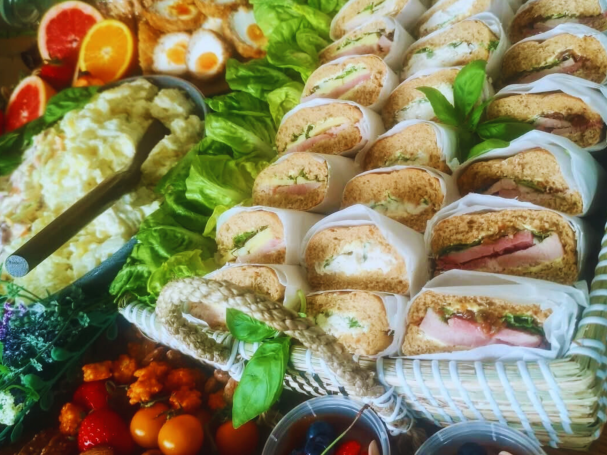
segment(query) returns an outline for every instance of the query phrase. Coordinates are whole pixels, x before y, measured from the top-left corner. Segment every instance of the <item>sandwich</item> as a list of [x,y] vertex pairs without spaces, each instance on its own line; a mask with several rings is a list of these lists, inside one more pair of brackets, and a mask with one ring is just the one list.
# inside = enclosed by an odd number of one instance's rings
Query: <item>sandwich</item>
[[334,155],[354,155],[369,145],[379,134],[383,133],[383,127],[379,115],[374,112],[355,103],[346,101],[317,99],[300,105],[285,115],[278,129],[276,137],[276,145],[279,154],[298,152],[313,152]]
[[415,75],[407,79],[398,86],[389,96],[381,112],[383,122],[386,129],[391,128],[398,123],[403,121],[416,119],[425,120],[437,120],[437,119],[431,104],[426,95],[417,89],[419,87],[431,87],[440,91],[451,104],[454,100],[453,87],[456,77],[459,72],[460,68],[448,68],[441,69],[421,75]]
[[606,48],[607,40],[603,35],[585,26],[579,25],[561,25],[550,32],[545,33],[520,41],[507,51],[502,62],[501,80],[503,85],[512,84],[522,84],[536,81],[549,74],[561,73],[575,76],[601,84],[607,79],[607,52]]
[[194,0],[195,4],[198,8],[205,16],[219,18],[224,18],[228,16],[232,10],[236,10],[240,6],[249,4],[246,0]]
[[405,339],[402,348],[404,355],[410,356],[467,350],[484,346],[498,344],[529,348],[550,349],[544,328],[545,322],[552,313],[552,309],[544,309],[538,304],[522,304],[499,298],[476,295],[445,294],[426,290],[419,293],[411,303],[408,313]]
[[352,30],[345,35],[322,50],[319,54],[320,63],[324,64],[345,56],[373,54],[383,59],[393,70],[398,71],[402,63],[402,54],[414,40],[393,18],[380,17],[371,20]]
[[339,11],[332,20],[330,31],[330,37],[334,40],[341,38],[347,33],[374,18],[383,17],[393,18],[398,22],[406,29],[414,23],[415,19],[427,9],[416,0],[349,0]]
[[317,98],[350,100],[373,110],[380,109],[388,96],[399,82],[397,76],[381,58],[375,55],[365,55],[361,56],[347,56],[321,66],[308,78],[302,94],[301,103]]
[[304,258],[309,284],[315,290],[351,289],[405,294],[410,290],[405,260],[399,253],[386,239],[376,224],[363,225],[328,227],[314,234],[305,247]]
[[345,157],[324,155],[309,153],[290,153],[281,158],[258,174],[253,187],[253,198],[254,204],[258,205],[305,211],[314,211],[322,213],[339,209],[339,199],[332,203],[326,199],[334,197],[333,193],[341,195],[345,183],[357,173],[357,167],[353,161]]
[[204,19],[204,15],[199,10],[194,3],[194,0],[141,0],[141,12],[143,16],[152,27],[161,32],[169,33],[174,32],[191,31],[200,26]]
[[[402,77],[407,78],[424,69],[458,66],[463,66],[475,60],[483,60],[488,61],[500,43],[500,37],[484,22],[473,17],[453,25],[447,28],[439,30],[415,42],[404,54]],[[487,14],[496,20],[495,16]]]
[[382,169],[364,173],[350,180],[344,190],[342,201],[342,208],[357,204],[365,205],[382,214],[419,232],[424,232],[428,221],[444,205],[445,199],[444,189],[445,185],[440,174],[413,167],[400,166],[382,170]]
[[[436,274],[453,269],[470,270],[521,276],[546,280],[566,284],[573,284],[578,278],[578,241],[576,233],[568,219],[554,211],[537,209],[509,208],[511,209],[483,210],[469,213],[455,214],[443,218],[441,212],[430,222],[426,234],[434,264]],[[487,199],[487,206],[493,206],[492,202]],[[442,209],[448,212],[451,206]],[[460,201],[464,202],[470,195]]]
[[[487,110],[487,115],[489,119],[508,117],[531,124],[538,130],[566,137],[583,148],[593,148],[605,140],[605,123],[600,114],[586,103],[583,99],[568,94],[561,91],[546,91],[531,93],[508,93],[510,87],[515,89],[520,86],[509,86],[499,92],[496,98],[489,106]],[[548,78],[562,75],[547,76],[536,84],[543,83]],[[575,84],[576,77],[570,81]]]
[[188,44],[185,62],[189,73],[193,78],[204,81],[213,79],[224,73],[228,59],[232,56],[232,50],[228,43],[218,34],[210,30],[203,29],[199,29],[193,33]]
[[307,316],[313,319],[317,325],[330,335],[334,336],[352,354],[367,356],[377,355],[388,348],[393,343],[394,333],[391,329],[383,299],[378,294],[362,291],[332,291],[307,295]]
[[230,13],[227,18],[223,21],[223,34],[232,44],[235,48],[238,54],[245,58],[263,58],[265,55],[265,48],[267,44],[267,39],[255,19],[252,7],[242,5]]
[[509,36],[512,43],[516,43],[527,37],[548,31],[561,24],[568,23],[573,23],[585,25],[599,31],[607,31],[607,18],[599,0],[577,0],[573,1],[561,0],[531,0],[521,7],[513,19],[509,31]]
[[544,207],[572,215],[581,215],[584,211],[583,201],[580,192],[571,188],[564,177],[556,157],[549,151],[541,147],[529,148],[511,156],[477,161],[465,167],[456,180],[461,194],[476,193],[486,194],[528,202]]
[[455,152],[455,140],[445,140],[442,136],[448,134],[445,127],[426,121],[418,121],[414,120],[400,123],[384,134],[380,136],[366,152],[356,157],[364,171],[398,165],[420,165],[436,169],[450,175],[451,171],[449,166],[450,158]]

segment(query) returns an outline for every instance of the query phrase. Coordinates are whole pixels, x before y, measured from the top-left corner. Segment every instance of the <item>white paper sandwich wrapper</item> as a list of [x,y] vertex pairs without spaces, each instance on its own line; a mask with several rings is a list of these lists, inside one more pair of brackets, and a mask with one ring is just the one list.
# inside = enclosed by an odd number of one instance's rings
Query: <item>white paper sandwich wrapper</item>
[[[409,30],[415,23],[416,21],[427,9],[420,0],[408,0],[400,12],[395,16],[390,15],[391,11],[394,7],[395,0],[387,0],[380,6],[378,1],[379,7],[372,16],[366,18],[359,18],[347,25],[346,32],[353,30],[373,18],[383,17],[389,17],[395,19],[405,30]],[[330,38],[334,41],[342,37],[337,34],[336,28],[336,24],[339,19],[349,12],[352,7],[356,7],[356,3],[360,0],[349,0],[334,17],[331,23],[330,32]]]
[[357,204],[337,212],[326,217],[310,228],[302,241],[299,256],[299,260],[302,267],[306,268],[305,253],[310,239],[319,232],[328,228],[371,225],[376,225],[388,243],[392,245],[403,258],[405,262],[407,278],[409,282],[409,290],[408,295],[414,295],[429,278],[429,265],[422,234],[415,231],[363,205]]
[[285,265],[299,265],[299,251],[302,240],[307,232],[312,226],[323,218],[322,216],[306,212],[291,210],[259,206],[247,207],[237,206],[230,209],[219,216],[217,223],[217,232],[224,223],[228,222],[231,217],[239,213],[244,212],[264,211],[275,213],[279,218],[283,225],[286,250]]
[[[387,100],[390,94],[396,87],[399,83],[398,77],[396,74],[384,60],[382,60],[385,66],[386,73],[382,82],[382,87],[380,93],[375,102],[371,105],[366,107],[376,112],[379,112]],[[318,71],[327,66],[337,65],[352,60],[362,57],[375,54],[367,54],[363,55],[345,56],[320,66],[316,71]],[[305,103],[315,98],[307,97],[303,97],[300,103]],[[311,78],[307,79],[309,84]]]
[[368,108],[364,107],[357,103],[350,101],[318,98],[299,105],[294,108],[285,115],[281,122],[281,127],[286,120],[298,112],[303,109],[329,104],[348,104],[356,107],[362,112],[363,116],[358,126],[362,139],[357,145],[350,149],[341,153],[342,156],[353,156],[360,152],[368,149],[376,138],[385,131],[382,119],[377,113]]
[[[496,49],[491,53],[486,66],[486,72],[491,78],[496,79],[499,74],[503,57],[506,51],[510,46],[509,40],[498,17],[491,13],[481,13],[470,17],[459,23],[470,21],[481,21],[498,37],[499,43]],[[438,68],[445,67],[436,59],[427,59],[423,65],[416,65],[414,69],[409,66],[404,67],[400,78],[406,78],[422,70],[429,68]],[[435,31],[417,41],[416,44],[422,44],[435,37],[449,29],[451,27],[447,27]]]
[[[607,87],[584,79],[569,75],[563,74],[552,74],[544,77],[538,81],[526,84],[513,84],[505,87],[496,94],[495,98],[498,99],[511,95],[528,94],[535,94],[559,91],[582,100],[593,110],[597,112],[601,117],[603,122],[607,123]],[[587,147],[584,149],[590,152],[604,150],[607,146],[607,137],[599,143],[593,146]]]
[[604,170],[589,153],[566,138],[540,131],[531,131],[512,141],[508,147],[496,149],[467,161],[455,171],[454,177],[456,181],[461,175],[472,163],[494,159],[501,159],[510,157],[524,151],[540,147],[553,155],[558,163],[564,178],[570,189],[579,191],[583,204],[583,212],[580,217],[590,213],[599,207],[602,201],[596,197],[605,186],[603,182],[607,181],[607,176]]
[[[423,123],[430,124],[436,133],[437,146],[441,150],[447,165],[451,170],[455,170],[459,166],[459,162],[457,158],[457,135],[455,131],[447,126],[430,121],[424,120],[409,120],[399,123],[385,133],[377,137],[376,142],[384,138],[392,136],[416,124]],[[356,162],[362,167],[364,160],[366,154],[373,144],[359,153],[356,157]]]
[[551,344],[549,349],[518,347],[501,344],[496,344],[455,352],[417,355],[409,358],[469,361],[498,360],[503,361],[549,359],[562,357],[568,349],[576,327],[576,320],[579,310],[588,305],[588,294],[585,282],[580,282],[578,287],[568,286],[529,278],[470,271],[452,270],[433,279],[425,285],[421,292],[409,302],[407,313],[417,297],[426,291],[444,294],[463,296],[481,296],[501,299],[518,304],[537,304],[543,309],[551,309],[552,313],[543,325],[547,341]]
[[[512,47],[525,42],[542,42],[563,34],[569,34],[580,37],[586,37],[586,36],[594,38],[599,41],[607,53],[607,35],[590,27],[581,24],[569,23],[559,25],[553,29],[540,34],[534,35],[526,38],[513,45]],[[605,84],[607,81],[607,73],[604,80],[600,83]],[[505,58],[510,50],[509,49],[505,56]]]
[[298,293],[301,290],[305,295],[309,293],[310,288],[306,280],[305,273],[301,267],[294,265],[260,264],[228,264],[223,267],[205,276],[204,278],[211,279],[219,272],[232,268],[238,268],[248,266],[252,266],[265,267],[273,269],[277,276],[279,281],[285,288],[285,296],[282,302],[285,307],[295,311],[299,310],[301,302]]
[[402,344],[404,335],[406,311],[409,301],[407,297],[400,295],[388,293],[369,291],[349,290],[329,291],[320,291],[307,294],[310,296],[338,292],[364,292],[375,295],[381,298],[384,304],[387,318],[390,328],[394,332],[392,343],[384,350],[373,356],[364,356],[368,358],[376,358],[394,355],[398,353]]
[[582,219],[576,217],[572,217],[556,211],[525,202],[493,196],[472,193],[467,195],[438,212],[432,219],[428,221],[427,228],[424,236],[426,248],[430,255],[431,249],[431,243],[433,231],[437,224],[446,219],[451,217],[479,212],[498,211],[515,209],[542,210],[548,210],[558,214],[566,220],[572,228],[576,236],[577,256],[577,264],[579,275],[583,273],[583,267],[586,262],[589,254],[593,254],[590,248],[594,236],[589,227]]
[[[339,210],[341,203],[341,199],[345,185],[350,180],[360,172],[360,168],[352,159],[341,156],[304,152],[300,152],[314,157],[317,161],[326,163],[328,170],[328,181],[327,190],[324,198],[322,202],[308,211],[313,213],[326,214]],[[286,154],[273,163],[272,166],[282,162],[293,154]]]

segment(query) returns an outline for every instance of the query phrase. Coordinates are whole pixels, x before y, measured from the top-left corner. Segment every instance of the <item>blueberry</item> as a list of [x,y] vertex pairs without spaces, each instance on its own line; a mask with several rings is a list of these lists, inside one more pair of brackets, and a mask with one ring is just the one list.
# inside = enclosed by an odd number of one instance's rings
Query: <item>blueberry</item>
[[[333,441],[334,439],[333,437],[329,437],[325,435],[318,435],[314,437],[307,440],[305,447],[304,455],[321,455]],[[335,452],[332,448],[328,453],[328,455],[331,455]]]
[[478,444],[470,442],[462,445],[457,451],[457,455],[487,455],[486,449]]
[[332,426],[326,422],[322,421],[317,421],[311,425],[308,429],[306,439],[310,439],[322,435],[329,437],[332,441],[335,437],[335,432]]

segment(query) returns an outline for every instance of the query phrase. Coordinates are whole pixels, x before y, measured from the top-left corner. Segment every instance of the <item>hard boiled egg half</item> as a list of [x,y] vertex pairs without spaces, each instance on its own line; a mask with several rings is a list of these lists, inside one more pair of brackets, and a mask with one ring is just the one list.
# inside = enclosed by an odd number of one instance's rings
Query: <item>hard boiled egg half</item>
[[221,36],[210,30],[200,29],[193,33],[188,46],[186,58],[186,63],[188,71],[192,77],[202,80],[207,80],[212,79],[224,72],[227,60],[232,56],[229,44],[224,41]]
[[230,14],[224,22],[223,27],[224,34],[234,46],[239,54],[246,58],[262,58],[265,54],[264,48],[267,44],[267,39],[259,26],[256,22],[252,8],[247,6],[240,6]]
[[187,73],[188,68],[186,64],[186,58],[189,44],[191,40],[190,34],[183,32],[167,33],[159,38],[154,48],[153,57],[153,70],[158,73],[174,75],[183,75]]

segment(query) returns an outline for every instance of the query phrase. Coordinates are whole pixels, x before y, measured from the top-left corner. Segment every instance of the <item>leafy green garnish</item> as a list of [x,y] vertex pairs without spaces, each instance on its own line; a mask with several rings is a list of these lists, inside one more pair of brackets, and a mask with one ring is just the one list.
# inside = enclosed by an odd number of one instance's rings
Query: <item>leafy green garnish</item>
[[337,46],[336,50],[338,51],[343,49],[363,39],[368,36],[373,35],[374,35],[378,38],[379,38],[385,33],[385,29],[382,29],[377,31],[364,33],[359,36],[355,38],[348,38],[344,40],[341,44]]
[[404,155],[400,152],[397,155],[385,161],[384,165],[385,167],[389,167],[395,165],[395,164],[404,162],[404,163],[412,161],[419,159],[419,154],[416,155],[412,157]]
[[516,182],[514,183],[531,188],[538,192],[543,193],[545,193],[546,190],[540,186],[535,182],[530,180],[525,180],[519,179],[514,181]]
[[487,49],[489,52],[493,52],[498,48],[500,41],[498,40],[493,40],[491,41],[490,41],[487,47]]
[[463,41],[456,41],[448,44],[448,46],[452,48],[456,48],[463,44]]
[[233,238],[233,248],[236,249],[242,248],[246,243],[260,232],[268,228],[268,226],[260,227],[262,228],[241,233],[237,235]]
[[507,313],[503,316],[502,321],[505,322],[508,328],[515,329],[536,334],[543,336],[545,335],[543,328],[539,324],[537,320],[531,315],[515,315]]
[[352,329],[355,328],[363,328],[363,327],[358,320],[352,317],[347,317],[347,319],[348,327]]
[[371,204],[370,208],[374,209],[379,208],[386,208],[387,204],[391,202],[401,203],[401,200],[397,198],[392,196],[391,193],[388,192],[385,200],[375,203]]
[[360,10],[358,14],[360,14],[367,11],[371,11],[371,13],[375,13],[377,7],[378,7],[384,3],[385,3],[385,0],[380,0],[380,1],[376,3],[372,2],[364,8],[361,10]]
[[417,50],[416,50],[414,54],[427,54],[427,58],[432,58],[434,54],[434,50],[432,48],[426,47],[424,47]]
[[278,335],[278,331],[261,322],[254,319],[243,312],[232,308],[228,308],[226,314],[226,324],[231,334],[238,340],[250,343],[261,342],[267,339],[272,338]]
[[442,256],[446,255],[450,253],[466,250],[467,249],[481,244],[483,239],[479,239],[475,241],[470,243],[464,244],[456,244],[450,245],[444,248],[440,251],[439,250],[438,256]]

